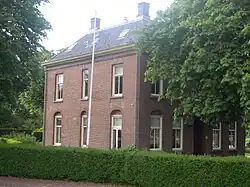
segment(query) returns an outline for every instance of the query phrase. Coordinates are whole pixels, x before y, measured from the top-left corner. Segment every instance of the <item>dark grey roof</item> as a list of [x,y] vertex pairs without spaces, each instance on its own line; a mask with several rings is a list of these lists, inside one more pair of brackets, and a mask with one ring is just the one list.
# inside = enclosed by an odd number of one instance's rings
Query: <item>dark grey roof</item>
[[[132,32],[139,28],[140,28],[148,22],[147,20],[142,19],[138,20],[125,23],[119,25],[104,29],[101,29],[96,32],[96,41],[95,51],[98,51],[110,49],[118,46],[135,43],[136,39],[134,32]],[[51,60],[57,60],[72,57],[78,56],[92,52],[93,32],[87,34],[81,38],[73,44],[58,54],[54,56]],[[119,38],[120,34],[124,31],[128,30],[126,31],[128,31],[125,35],[124,37]]]

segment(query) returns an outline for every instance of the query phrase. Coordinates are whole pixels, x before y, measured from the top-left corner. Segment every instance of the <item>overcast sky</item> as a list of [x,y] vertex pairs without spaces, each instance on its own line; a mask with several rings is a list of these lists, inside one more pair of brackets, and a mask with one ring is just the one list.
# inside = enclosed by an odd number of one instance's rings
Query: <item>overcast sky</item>
[[[101,18],[101,28],[111,26],[117,24],[122,23],[126,16],[129,20],[135,20],[137,13],[137,4],[143,0],[51,0],[50,4],[45,5],[40,8],[46,19],[52,24],[53,30],[48,33],[48,39],[43,41],[43,45],[49,50],[55,50],[63,48],[69,46],[85,34],[89,30],[90,24],[90,18],[94,16],[95,9],[97,12],[97,16]],[[150,3],[150,12],[151,18],[155,17],[157,10],[165,10],[174,0],[144,0],[149,3]]]

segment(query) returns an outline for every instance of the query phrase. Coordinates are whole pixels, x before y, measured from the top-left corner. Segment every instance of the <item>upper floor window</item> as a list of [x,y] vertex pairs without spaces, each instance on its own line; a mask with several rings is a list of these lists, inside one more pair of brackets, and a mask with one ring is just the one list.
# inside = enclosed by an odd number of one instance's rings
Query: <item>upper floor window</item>
[[161,150],[162,148],[162,116],[160,115],[151,115],[151,121],[150,125],[151,123],[150,132],[150,149],[153,150]]
[[158,81],[152,84],[151,87],[151,95],[154,96],[158,96],[163,94],[163,80],[158,80]]
[[88,83],[89,85],[88,80],[89,82],[88,77],[88,70],[84,70],[83,72],[82,79],[83,77],[83,81],[81,82],[83,82],[82,87],[82,99],[88,99],[88,93],[89,95],[88,90]]
[[61,145],[61,138],[62,130],[61,132],[62,124],[62,118],[61,114],[56,114],[54,120],[54,145],[59,146]]
[[82,147],[86,147],[87,145],[87,137],[88,139],[87,134],[87,114],[84,112],[81,117],[81,145]]
[[118,114],[114,114],[116,115],[112,115],[112,122],[111,126],[112,124],[111,139],[111,148],[115,148],[116,149],[121,148],[121,144],[122,128],[122,115]]
[[116,96],[122,96],[123,92],[123,67],[120,63],[119,65],[114,65],[113,68],[113,94],[111,95]]
[[212,146],[214,150],[220,150],[221,148],[221,123],[217,124],[213,127],[213,137]]
[[54,100],[59,101],[63,100],[63,81],[64,77],[63,74],[57,74],[56,77],[56,91],[55,95],[56,99]]
[[237,147],[237,122],[229,124],[229,149],[236,149]]
[[182,150],[183,146],[183,119],[182,119],[178,121],[176,119],[173,123],[172,130],[172,150]]

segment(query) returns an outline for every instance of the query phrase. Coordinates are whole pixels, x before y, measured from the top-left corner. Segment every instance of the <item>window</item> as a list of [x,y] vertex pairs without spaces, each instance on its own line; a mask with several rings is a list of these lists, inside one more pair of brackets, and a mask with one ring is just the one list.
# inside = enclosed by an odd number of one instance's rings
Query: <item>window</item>
[[178,121],[175,120],[173,123],[172,130],[172,150],[182,150],[183,146],[183,119],[182,119]]
[[88,99],[88,70],[84,70],[83,73],[82,77],[83,76],[82,94],[82,99]]
[[86,147],[87,145],[87,117],[86,113],[83,113],[81,117],[81,145],[82,147]]
[[56,95],[56,101],[62,101],[63,99],[63,77],[64,79],[63,74],[59,74],[57,75],[56,76],[56,92],[55,97]]
[[221,149],[221,123],[216,125],[215,125],[213,129],[213,142],[212,140],[213,145],[212,145],[214,150],[218,150]]
[[229,149],[236,149],[237,147],[237,122],[230,124],[229,127]]
[[54,137],[54,145],[59,146],[61,145],[61,137],[62,131],[61,133],[62,123],[62,116],[60,114],[56,114],[58,115],[55,115],[54,124],[55,122]]
[[122,116],[120,115],[112,115],[112,125],[111,142],[111,148],[115,148],[116,149],[121,148],[121,138],[122,122]]
[[163,81],[162,80],[158,80],[156,83],[152,84],[151,89],[151,95],[154,96],[158,96],[162,94],[163,92]]
[[162,148],[162,116],[158,115],[151,115],[151,120],[150,137],[150,149],[153,150],[161,150]]
[[118,39],[120,39],[124,38],[126,34],[130,31],[130,29],[126,29],[122,31],[118,37]]
[[113,96],[122,96],[123,90],[123,66],[121,65],[114,65],[113,68]]

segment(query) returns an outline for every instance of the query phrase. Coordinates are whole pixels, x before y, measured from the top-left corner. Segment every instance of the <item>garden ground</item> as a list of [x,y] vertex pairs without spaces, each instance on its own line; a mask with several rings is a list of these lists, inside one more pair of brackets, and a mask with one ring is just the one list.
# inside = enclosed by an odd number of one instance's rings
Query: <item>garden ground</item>
[[54,186],[59,187],[120,187],[116,185],[111,185],[87,183],[77,182],[58,181],[43,180],[33,179],[26,179],[11,177],[0,177],[0,187],[56,187]]

